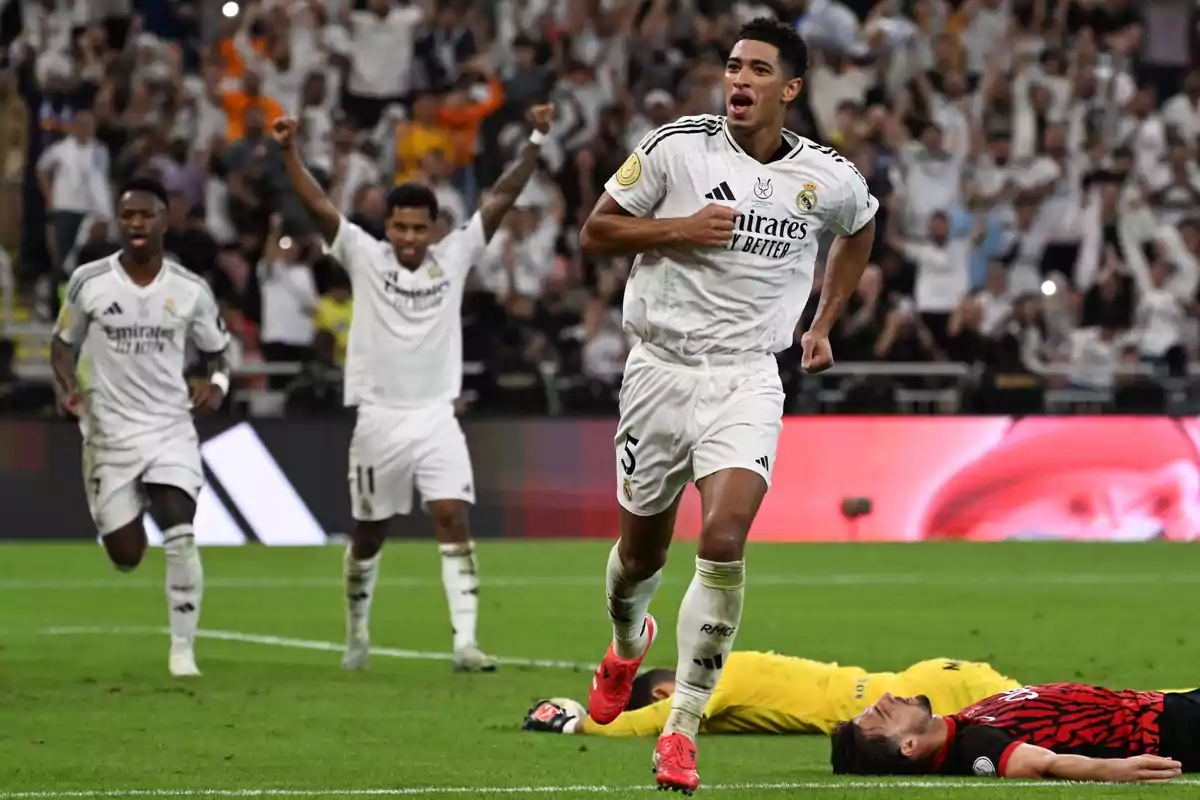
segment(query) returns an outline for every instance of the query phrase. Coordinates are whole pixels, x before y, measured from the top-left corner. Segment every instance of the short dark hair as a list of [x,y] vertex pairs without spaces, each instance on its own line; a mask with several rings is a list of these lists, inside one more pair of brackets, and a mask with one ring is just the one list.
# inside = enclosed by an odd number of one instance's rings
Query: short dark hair
[[902,755],[898,741],[888,736],[869,736],[853,721],[839,723],[831,732],[831,764],[835,775],[909,775],[924,774],[928,772],[928,760],[911,759]]
[[781,64],[790,72],[792,78],[804,78],[808,64],[808,48],[804,40],[793,26],[771,18],[761,17],[752,20],[742,26],[738,36],[739,40],[751,40],[773,45],[778,49]]
[[654,703],[653,688],[664,681],[675,680],[675,670],[663,668],[649,670],[637,676],[633,682],[629,701],[626,706],[626,710],[630,711],[650,705]]
[[122,197],[129,192],[145,192],[153,195],[161,201],[165,207],[170,203],[168,193],[162,183],[154,178],[143,175],[132,178],[122,188],[118,197]]
[[435,195],[429,187],[423,184],[414,182],[406,182],[394,187],[388,194],[386,200],[386,212],[389,218],[395,209],[402,208],[427,208],[431,220],[437,220],[439,212],[439,206]]

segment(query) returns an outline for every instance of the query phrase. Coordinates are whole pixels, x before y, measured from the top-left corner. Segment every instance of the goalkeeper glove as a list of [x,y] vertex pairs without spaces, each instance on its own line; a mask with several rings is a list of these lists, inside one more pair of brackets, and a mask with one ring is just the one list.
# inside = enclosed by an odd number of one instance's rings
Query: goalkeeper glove
[[539,701],[529,710],[524,718],[522,726],[524,730],[555,733],[573,733],[577,732],[587,711],[580,703],[566,698],[556,698]]

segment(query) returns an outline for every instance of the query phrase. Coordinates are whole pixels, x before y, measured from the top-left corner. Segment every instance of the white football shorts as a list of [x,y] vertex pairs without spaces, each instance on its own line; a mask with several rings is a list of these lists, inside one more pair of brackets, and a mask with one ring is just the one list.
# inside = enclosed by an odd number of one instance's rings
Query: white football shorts
[[370,405],[359,405],[349,453],[349,482],[353,518],[362,521],[380,521],[412,512],[414,487],[420,494],[423,504],[440,500],[462,500],[474,505],[475,498],[472,468],[466,441],[450,404],[424,409],[394,409]]
[[665,512],[688,483],[727,468],[743,468],[759,473],[769,486],[782,420],[784,397],[776,359],[768,354],[756,355],[679,357],[642,341],[634,346],[627,360],[620,396],[620,418],[615,444],[618,501],[626,510],[643,517]]
[[102,536],[110,534],[141,517],[146,510],[146,497],[142,487],[146,484],[159,484],[177,487],[196,501],[204,483],[204,476],[197,433],[193,424],[189,420],[165,430],[141,435],[118,447],[102,447],[84,443],[83,474],[89,509],[98,532]]

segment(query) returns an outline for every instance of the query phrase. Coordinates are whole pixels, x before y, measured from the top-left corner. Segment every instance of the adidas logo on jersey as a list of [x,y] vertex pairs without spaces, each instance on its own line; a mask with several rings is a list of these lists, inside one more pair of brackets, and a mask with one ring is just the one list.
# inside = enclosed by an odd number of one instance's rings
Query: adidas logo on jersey
[[119,315],[123,313],[123,311],[119,303],[114,302],[105,309],[102,316]]
[[723,181],[709,192],[704,195],[705,199],[732,201],[736,199],[727,183]]

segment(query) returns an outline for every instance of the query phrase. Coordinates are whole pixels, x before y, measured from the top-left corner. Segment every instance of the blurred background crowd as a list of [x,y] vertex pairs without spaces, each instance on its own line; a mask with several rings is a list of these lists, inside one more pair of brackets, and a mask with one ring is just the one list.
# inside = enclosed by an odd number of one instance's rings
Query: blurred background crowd
[[47,387],[46,338],[66,278],[76,266],[115,251],[114,188],[137,173],[155,174],[170,191],[168,247],[176,260],[210,281],[236,340],[235,412],[340,414],[340,371],[354,302],[345,273],[321,251],[311,223],[288,187],[269,123],[284,113],[300,119],[303,157],[345,215],[382,238],[384,197],[395,182],[423,180],[438,194],[445,230],[465,218],[525,137],[524,111],[533,102],[555,101],[559,114],[538,173],[474,270],[463,311],[466,359],[463,413],[611,414],[629,341],[619,323],[628,260],[582,254],[577,233],[607,179],[646,132],[683,114],[723,113],[724,57],[741,23],[762,15],[793,22],[811,46],[811,66],[788,127],[853,159],[881,203],[873,260],[834,335],[837,372],[815,379],[798,370],[798,347],[779,356],[791,411],[1003,411],[1112,408],[1155,412],[1195,403],[1188,377],[1200,348],[1200,65],[1195,0],[251,0],[0,0],[0,411],[31,411],[54,402]]

